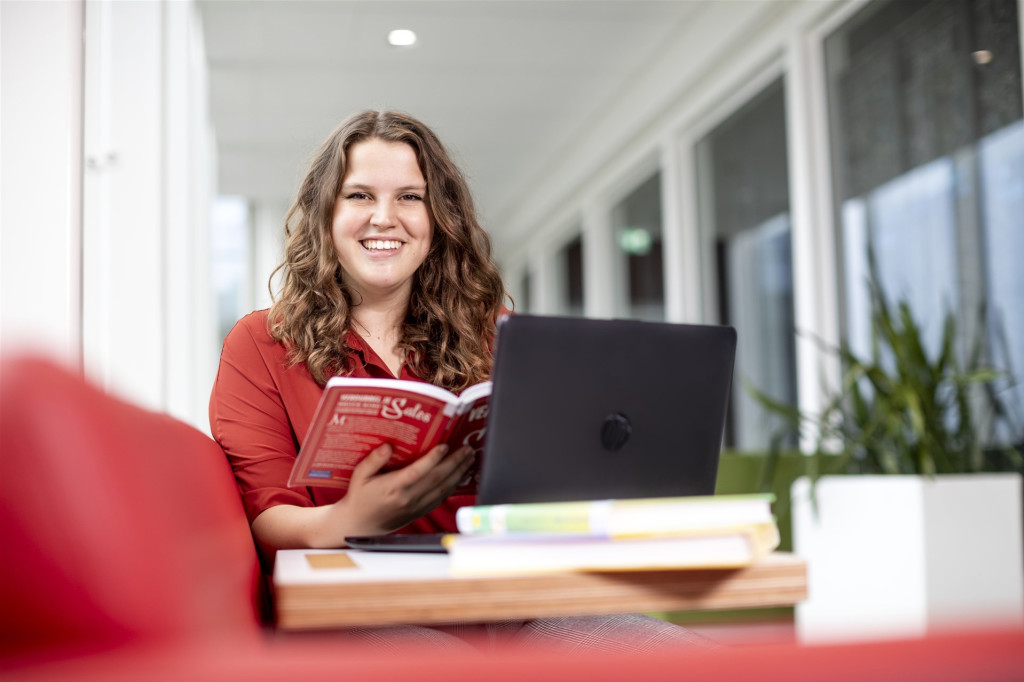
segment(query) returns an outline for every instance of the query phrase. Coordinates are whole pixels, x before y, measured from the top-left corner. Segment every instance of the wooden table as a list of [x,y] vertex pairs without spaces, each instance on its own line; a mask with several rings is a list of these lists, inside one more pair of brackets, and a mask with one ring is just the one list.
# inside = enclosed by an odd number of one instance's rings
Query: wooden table
[[530,575],[453,577],[449,573],[446,554],[384,553],[349,550],[288,550],[277,553],[274,582],[278,628],[289,630],[401,624],[435,624],[459,621],[486,621],[604,613],[762,608],[794,605],[807,597],[806,562],[787,553],[774,553],[752,566],[737,569],[583,572]]

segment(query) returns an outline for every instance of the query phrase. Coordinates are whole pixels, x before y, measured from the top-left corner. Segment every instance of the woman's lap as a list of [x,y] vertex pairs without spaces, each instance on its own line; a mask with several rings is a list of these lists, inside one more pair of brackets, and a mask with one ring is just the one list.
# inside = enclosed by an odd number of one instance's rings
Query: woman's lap
[[618,614],[612,615],[539,619],[525,623],[514,638],[514,643],[535,646],[541,646],[561,652],[586,651],[630,652],[649,652],[666,648],[691,647],[717,647],[716,643],[683,627],[652,617],[638,614]]
[[637,614],[611,615],[547,618],[524,621],[505,621],[485,624],[461,623],[433,627],[417,626],[404,626],[352,629],[348,634],[360,643],[384,650],[404,650],[414,645],[466,653],[521,646],[564,653],[579,652],[646,652],[679,647],[715,648],[721,645],[685,628],[648,616]]

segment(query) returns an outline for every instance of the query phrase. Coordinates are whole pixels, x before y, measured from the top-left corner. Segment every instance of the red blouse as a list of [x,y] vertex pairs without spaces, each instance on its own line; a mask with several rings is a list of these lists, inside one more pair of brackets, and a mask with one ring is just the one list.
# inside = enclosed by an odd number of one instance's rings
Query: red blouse
[[[343,497],[342,490],[324,487],[288,488],[286,483],[297,453],[302,444],[323,389],[314,379],[304,364],[288,365],[286,348],[271,337],[267,327],[268,309],[251,313],[240,320],[226,337],[210,401],[210,423],[213,436],[226,452],[238,484],[250,524],[263,511],[275,505],[286,504],[309,507],[332,503]],[[435,532],[455,530],[454,514],[457,508],[475,503],[475,496],[451,496],[438,508],[404,528],[400,532]],[[358,360],[352,377],[394,378],[384,362],[358,334],[350,333],[346,340]],[[422,381],[403,364],[399,379]]]

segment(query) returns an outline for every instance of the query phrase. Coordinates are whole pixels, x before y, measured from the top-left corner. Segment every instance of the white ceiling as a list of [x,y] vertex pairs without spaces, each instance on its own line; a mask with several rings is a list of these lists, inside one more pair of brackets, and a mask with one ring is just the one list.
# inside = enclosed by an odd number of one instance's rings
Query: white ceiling
[[[598,116],[667,47],[699,3],[686,0],[394,0],[357,1],[341,0],[199,0],[210,70],[210,99],[218,150],[219,192],[248,196],[267,205],[287,208],[312,152],[343,117],[366,108],[405,110],[427,123],[442,137],[469,178],[484,223],[492,233],[501,230],[501,218],[545,168],[554,163],[588,121]],[[420,38],[412,48],[393,48],[385,41],[389,29],[412,28]]]

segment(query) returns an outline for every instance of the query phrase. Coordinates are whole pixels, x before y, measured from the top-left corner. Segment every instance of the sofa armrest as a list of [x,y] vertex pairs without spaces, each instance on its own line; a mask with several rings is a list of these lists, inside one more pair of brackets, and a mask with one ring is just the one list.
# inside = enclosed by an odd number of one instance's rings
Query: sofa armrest
[[0,543],[5,557],[0,567],[0,653],[65,645],[204,636],[229,632],[252,637],[261,631],[260,613],[263,584],[254,547],[234,480],[222,449],[205,434],[169,416],[149,411],[108,395],[68,370],[43,359],[20,357],[0,362],[0,468]]

